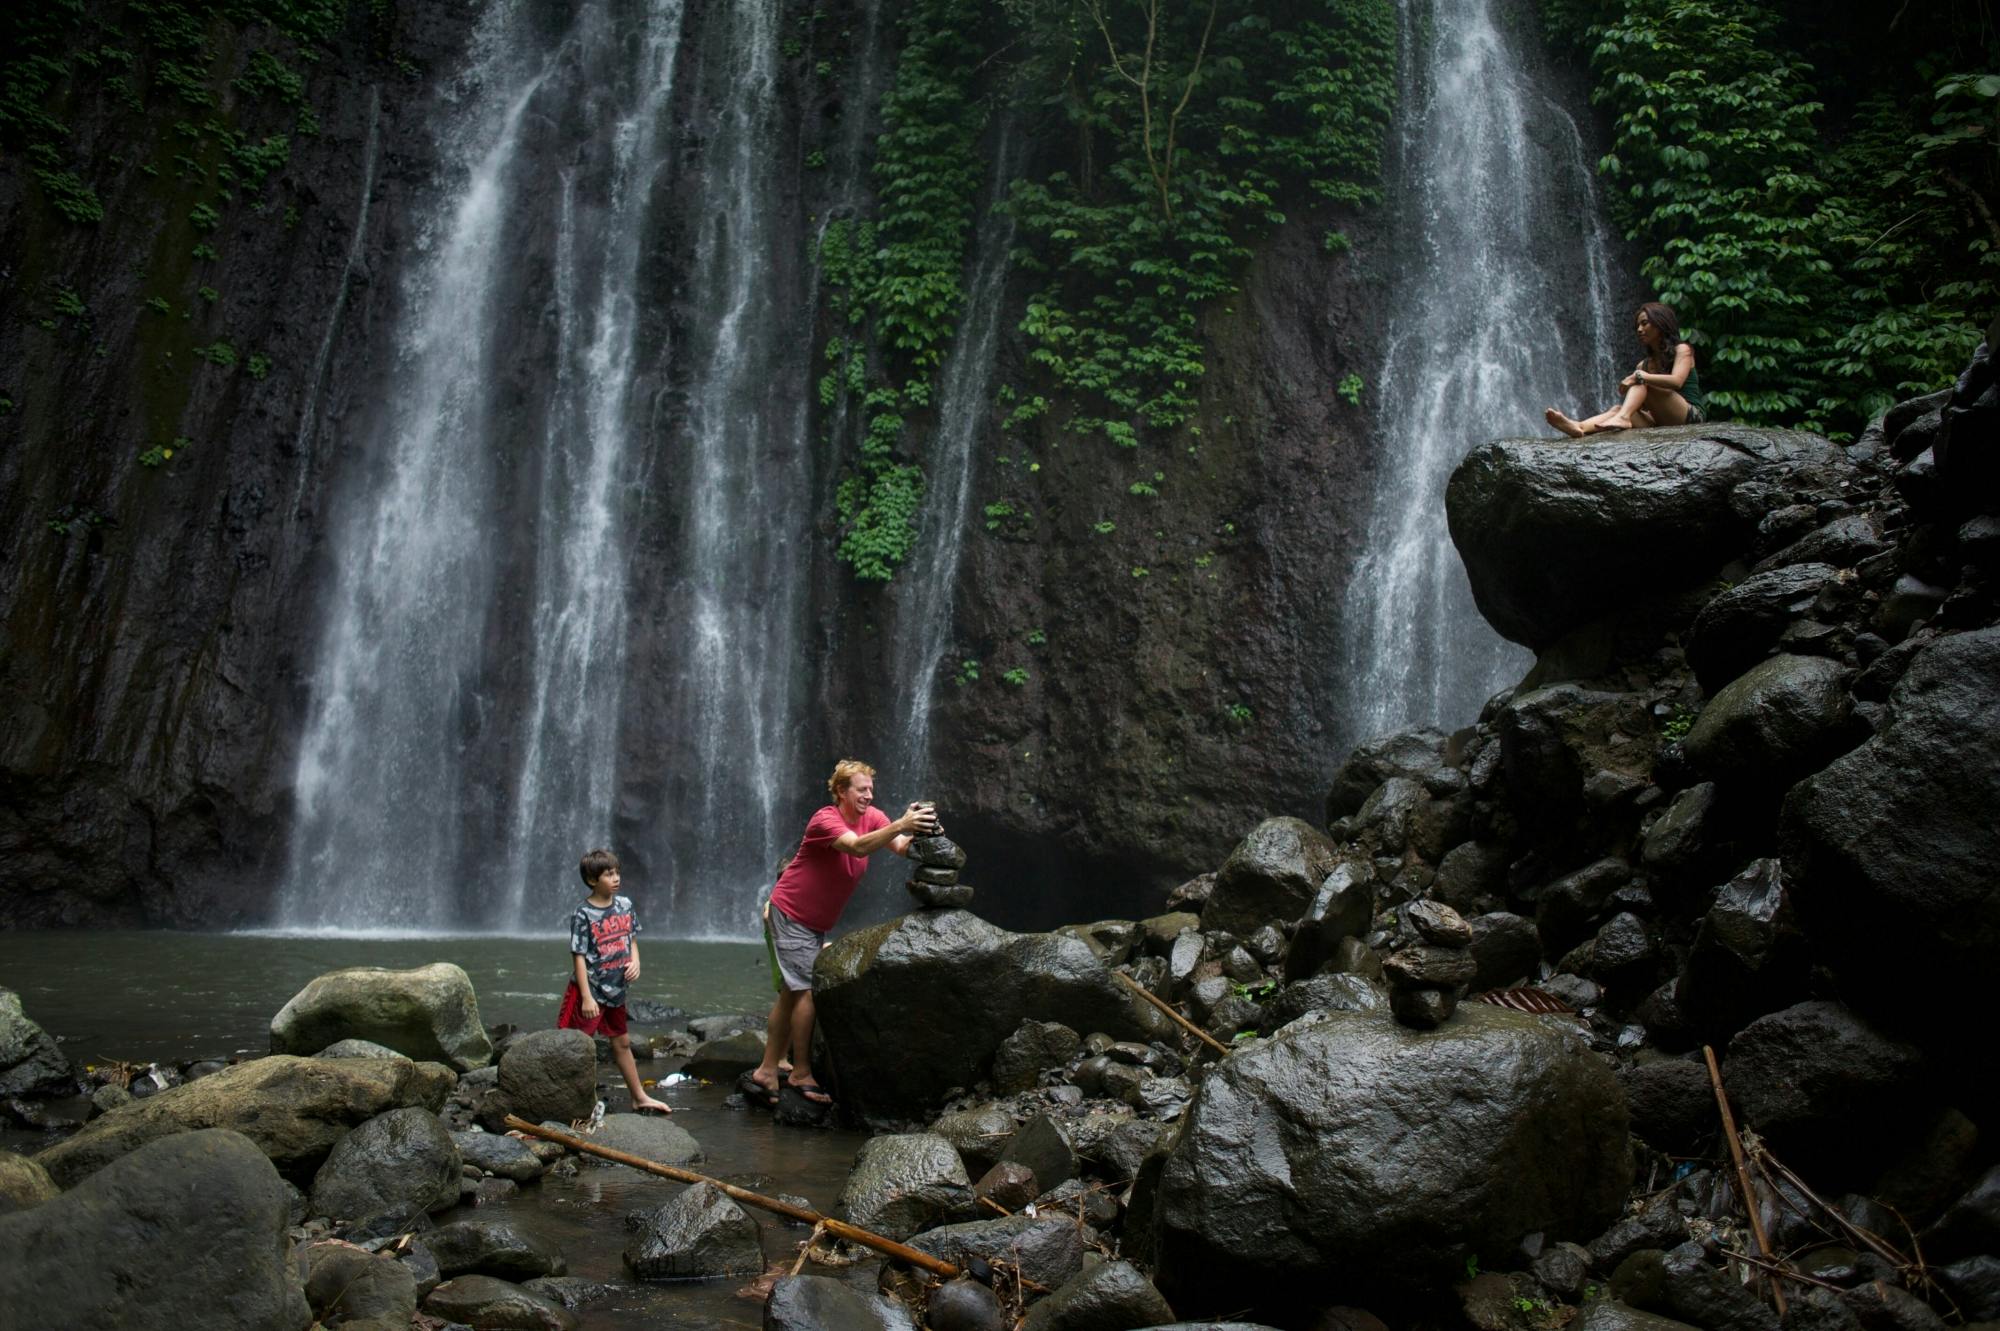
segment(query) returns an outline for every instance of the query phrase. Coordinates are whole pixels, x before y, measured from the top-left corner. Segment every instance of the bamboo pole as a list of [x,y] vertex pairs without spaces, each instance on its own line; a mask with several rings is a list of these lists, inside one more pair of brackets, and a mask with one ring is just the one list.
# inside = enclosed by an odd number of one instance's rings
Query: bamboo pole
[[[1703,1045],[1703,1052],[1735,1169],[1740,1193],[1744,1203],[1754,1241],[1760,1255],[1767,1263],[1772,1261],[1772,1255],[1758,1211],[1758,1205],[1747,1168],[1742,1145],[1722,1082],[1718,1064],[1711,1046]],[[1787,1314],[1787,1304],[1780,1277],[1775,1271],[1767,1271],[1776,1307],[1781,1317]]]
[[1219,1054],[1226,1056],[1230,1053],[1229,1048],[1192,1023],[1169,1004],[1152,993],[1130,976],[1121,971],[1111,971],[1144,1000],[1165,1014],[1186,1031],[1194,1035],[1211,1047]]
[[956,1278],[961,1272],[955,1265],[908,1246],[840,1220],[688,1170],[652,1161],[527,1121],[510,1113],[504,1121],[509,1128],[562,1144],[569,1148],[674,1181],[713,1186],[734,1200],[821,1228],[827,1233],[865,1246],[946,1279]]

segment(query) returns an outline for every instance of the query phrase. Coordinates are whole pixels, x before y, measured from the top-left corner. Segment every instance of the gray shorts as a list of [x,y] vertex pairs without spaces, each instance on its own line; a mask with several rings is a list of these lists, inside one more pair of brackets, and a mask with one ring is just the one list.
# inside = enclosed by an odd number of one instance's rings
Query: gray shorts
[[789,917],[783,910],[767,899],[763,920],[763,928],[774,988],[778,991],[809,991],[812,987],[812,973],[814,962],[827,941],[827,933],[813,930]]

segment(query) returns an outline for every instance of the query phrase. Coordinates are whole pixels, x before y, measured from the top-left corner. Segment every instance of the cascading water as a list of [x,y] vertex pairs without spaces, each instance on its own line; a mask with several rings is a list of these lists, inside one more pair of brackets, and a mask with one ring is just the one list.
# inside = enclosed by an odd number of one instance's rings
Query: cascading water
[[942,378],[936,433],[925,460],[926,486],[916,545],[896,583],[899,627],[891,684],[904,725],[897,771],[898,787],[915,793],[929,776],[930,724],[943,661],[950,644],[959,565],[966,530],[974,448],[992,417],[992,382],[1014,226],[1012,215],[993,209],[1015,172],[1012,125],[1002,122],[984,212],[976,228],[965,307]]
[[[520,6],[492,5],[483,17],[440,135],[440,160],[457,186],[418,235],[391,387],[367,452],[380,460],[333,539],[338,570],[297,777],[298,819],[279,923],[292,928],[518,928],[552,913],[530,907],[530,882],[573,896],[559,871],[610,822],[609,743],[621,688],[623,568],[613,527],[619,487],[628,483],[629,400],[635,352],[631,286],[678,44],[681,0],[647,0],[639,6],[591,6],[553,43]],[[553,370],[534,364],[522,330],[554,322]],[[560,189],[540,188],[551,154],[560,162]],[[591,127],[580,140],[560,134],[567,120]],[[545,292],[536,273],[554,252]]]
[[668,612],[681,647],[663,698],[627,703],[662,712],[677,753],[685,755],[654,817],[668,829],[648,867],[652,891],[666,893],[676,934],[739,935],[753,927],[755,891],[771,882],[775,861],[796,840],[799,802],[812,798],[799,755],[805,600],[811,557],[812,472],[803,390],[810,367],[810,339],[799,334],[804,288],[774,256],[792,254],[798,246],[790,215],[776,84],[780,10],[776,0],[739,0],[714,17],[704,59],[702,100],[709,112],[697,209],[687,303],[702,315],[686,353],[694,368],[673,439],[682,544],[676,567],[666,571]]
[[1499,638],[1480,617],[1446,528],[1443,495],[1450,473],[1474,444],[1497,436],[1546,433],[1541,408],[1596,399],[1609,390],[1612,322],[1609,251],[1581,131],[1562,101],[1516,47],[1521,24],[1503,25],[1505,0],[1405,0],[1401,15],[1403,109],[1397,146],[1399,252],[1386,351],[1375,395],[1379,475],[1366,554],[1350,583],[1349,657],[1355,682],[1348,743],[1412,724],[1463,725],[1489,695],[1519,675],[1529,659],[1524,650]]

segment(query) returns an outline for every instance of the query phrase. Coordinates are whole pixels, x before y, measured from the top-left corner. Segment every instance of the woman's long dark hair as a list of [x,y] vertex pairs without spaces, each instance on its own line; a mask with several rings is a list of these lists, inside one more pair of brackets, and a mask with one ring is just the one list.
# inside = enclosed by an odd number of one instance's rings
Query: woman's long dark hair
[[1678,317],[1672,308],[1660,302],[1646,302],[1636,312],[1662,334],[1660,350],[1647,353],[1647,368],[1650,373],[1668,373],[1672,371],[1677,347],[1682,340],[1680,335]]

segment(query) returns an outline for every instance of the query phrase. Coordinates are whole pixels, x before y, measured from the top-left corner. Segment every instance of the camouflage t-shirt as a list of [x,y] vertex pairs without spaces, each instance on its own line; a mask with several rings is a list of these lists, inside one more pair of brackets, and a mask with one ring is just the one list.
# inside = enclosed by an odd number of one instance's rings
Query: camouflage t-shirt
[[578,907],[571,919],[571,951],[584,957],[592,995],[601,1006],[621,1006],[625,1003],[627,981],[625,968],[631,957],[632,941],[641,930],[630,898],[618,894],[608,906],[598,907],[587,901]]

